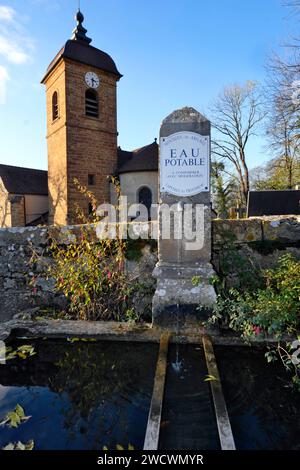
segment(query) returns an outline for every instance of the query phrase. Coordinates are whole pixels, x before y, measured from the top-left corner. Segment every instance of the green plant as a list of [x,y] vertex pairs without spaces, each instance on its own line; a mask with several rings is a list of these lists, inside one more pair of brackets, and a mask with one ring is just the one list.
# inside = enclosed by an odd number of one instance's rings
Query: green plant
[[[54,230],[47,250],[47,254],[51,260],[47,269],[48,278],[54,280],[57,292],[63,294],[69,302],[65,314],[66,318],[85,320],[109,320],[124,321],[138,319],[139,315],[134,312],[137,294],[142,295],[145,289],[142,283],[135,277],[125,272],[127,241],[118,236],[113,239],[97,239],[94,226],[99,222],[99,218],[96,214],[97,202],[92,193],[82,186],[81,187],[76,179],[74,182],[79,192],[90,200],[94,213],[87,219],[78,205],[76,209],[76,218],[87,225],[79,226],[76,240],[73,233],[64,232],[64,239],[62,240],[59,232]],[[38,261],[42,262],[41,257],[33,252],[32,262]],[[120,196],[120,188],[118,182],[114,181],[118,196]]]
[[235,243],[236,237],[232,232],[224,230],[220,235],[221,235],[223,241],[218,250],[218,264],[217,268],[218,276],[211,280],[218,293],[222,295],[232,287],[236,288],[240,291],[255,290],[263,285],[263,277],[259,264],[241,247]]
[[96,342],[96,339],[94,338],[87,338],[81,337],[79,338],[75,337],[69,338],[68,336],[67,341],[71,343],[80,342]]
[[214,376],[209,374],[205,376],[204,382],[214,381],[218,381],[218,379]]
[[125,319],[128,321],[133,321],[133,322],[138,320],[139,319],[139,315],[138,314],[135,310],[134,308],[128,308],[125,312]]
[[54,262],[49,268],[49,277],[54,278],[57,290],[63,293],[69,302],[69,311],[73,317],[84,320],[113,319],[120,320],[130,304],[135,290],[135,282],[127,278],[123,268],[124,260],[121,241],[107,240],[91,242],[86,229],[82,227],[80,241],[63,246],[53,239],[50,247]]
[[14,410],[7,413],[6,417],[0,422],[0,426],[3,425],[7,425],[10,427],[17,428],[21,423],[26,421],[32,417],[30,416],[25,416],[25,412],[23,408],[18,404],[17,404]]
[[220,280],[221,287],[218,292],[217,300],[208,323],[219,323],[228,327],[237,332],[247,341],[256,336],[272,335],[279,340],[276,350],[269,350],[266,356],[267,362],[272,362],[275,357],[279,357],[286,368],[293,373],[293,380],[294,384],[299,384],[300,367],[293,364],[291,357],[290,346],[284,339],[285,334],[297,335],[300,327],[300,261],[296,259],[290,254],[285,254],[280,258],[276,267],[271,269],[262,270],[259,276],[263,282],[261,286],[254,289],[253,286],[246,288],[244,287],[226,289]]
[[[135,450],[134,446],[132,446],[129,442],[128,447],[128,449],[127,449],[121,445],[120,444],[116,444],[116,450]],[[104,445],[103,450],[103,451],[107,451],[109,450],[106,445],[105,447]]]
[[124,244],[122,240],[97,240],[91,241],[91,234],[82,226],[80,240],[67,245],[60,245],[57,240],[52,240],[50,248],[54,262],[48,267],[48,276],[54,280],[57,291],[62,292],[68,300],[67,315],[71,318],[86,320],[114,320],[118,321],[137,320],[139,316],[135,309],[137,298],[147,298],[149,289],[134,275],[130,276],[125,270],[125,263]]
[[[292,383],[300,392],[300,364],[296,361],[293,360],[293,354],[294,350],[291,342],[278,342],[277,347],[268,347],[268,351],[265,354],[268,363],[275,362],[279,358],[287,371],[291,374],[292,378]],[[300,335],[298,335],[298,341],[300,341]]]
[[139,261],[141,258],[143,254],[143,249],[148,245],[151,251],[152,252],[157,249],[157,241],[155,240],[141,239],[133,240],[129,238],[124,242],[125,254],[126,259],[132,261]]
[[19,441],[15,443],[10,443],[1,449],[10,451],[15,450],[25,450],[29,451],[34,449],[34,441],[32,440],[30,440],[25,444],[20,441]]
[[30,345],[20,345],[22,346],[18,346],[16,350],[14,350],[10,347],[8,346],[9,347],[4,346],[0,348],[0,356],[3,357],[5,356],[6,361],[18,358],[25,359],[32,356],[37,355],[35,351],[34,346]]
[[233,329],[241,332],[245,336],[251,336],[263,333],[274,334],[279,336],[287,332],[292,333],[296,331],[300,324],[300,261],[293,258],[291,254],[286,254],[279,259],[278,266],[274,268],[261,271],[261,276],[264,282],[262,287],[254,290],[249,288],[249,290],[233,288],[226,290],[225,288],[218,296],[218,301],[214,309],[211,321],[214,322],[217,318],[222,319]]

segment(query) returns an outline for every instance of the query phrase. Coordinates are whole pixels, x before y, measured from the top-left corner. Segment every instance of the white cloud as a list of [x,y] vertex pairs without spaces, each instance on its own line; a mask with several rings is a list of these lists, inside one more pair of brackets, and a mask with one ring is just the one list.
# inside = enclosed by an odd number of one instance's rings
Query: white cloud
[[0,55],[4,56],[8,61],[14,64],[22,64],[28,62],[29,58],[30,58],[28,54],[16,43],[10,41],[6,38],[4,36],[0,35]]
[[6,60],[14,64],[24,64],[30,61],[31,55],[33,48],[33,42],[31,38],[21,22],[17,17],[17,12],[11,7],[4,5],[0,5],[0,56],[2,55]]
[[9,79],[9,77],[7,69],[3,66],[0,65],[0,105],[2,105],[6,103],[6,86],[7,82]]
[[14,9],[8,6],[2,5],[0,5],[0,20],[10,23],[11,22],[13,22],[15,14],[16,13]]

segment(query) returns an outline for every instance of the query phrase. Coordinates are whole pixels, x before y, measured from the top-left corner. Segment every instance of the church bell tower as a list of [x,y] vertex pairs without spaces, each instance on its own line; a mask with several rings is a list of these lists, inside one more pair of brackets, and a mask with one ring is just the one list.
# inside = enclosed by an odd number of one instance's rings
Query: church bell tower
[[46,88],[47,112],[48,177],[49,195],[49,224],[65,225],[77,222],[74,213],[77,203],[87,216],[91,209],[88,200],[78,190],[74,182],[74,178],[96,196],[98,203],[109,202],[109,185],[108,176],[115,172],[117,164],[117,102],[116,98],[117,82],[122,76],[118,71],[114,62],[109,55],[91,45],[91,39],[86,35],[87,31],[83,26],[84,16],[79,10],[76,15],[77,25],[73,32],[72,38],[66,42],[50,64],[42,81]]

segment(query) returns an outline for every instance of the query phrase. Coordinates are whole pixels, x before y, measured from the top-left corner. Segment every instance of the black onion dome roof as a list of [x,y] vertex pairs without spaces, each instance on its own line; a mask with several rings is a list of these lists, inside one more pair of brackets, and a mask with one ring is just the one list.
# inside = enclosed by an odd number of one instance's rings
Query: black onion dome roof
[[111,57],[106,53],[84,42],[79,41],[70,39],[66,43],[53,60],[48,67],[45,75],[42,81],[43,83],[47,77],[61,59],[64,58],[68,59],[98,68],[115,75],[119,78],[118,79],[122,77],[117,68],[115,63]]
[[79,9],[75,17],[77,25],[73,32],[72,38],[66,42],[66,43],[58,53],[48,67],[42,82],[43,83],[47,77],[61,59],[69,59],[77,62],[95,67],[116,75],[118,79],[122,77],[118,70],[114,61],[108,54],[90,45],[92,39],[86,36],[87,31],[83,26],[84,16]]

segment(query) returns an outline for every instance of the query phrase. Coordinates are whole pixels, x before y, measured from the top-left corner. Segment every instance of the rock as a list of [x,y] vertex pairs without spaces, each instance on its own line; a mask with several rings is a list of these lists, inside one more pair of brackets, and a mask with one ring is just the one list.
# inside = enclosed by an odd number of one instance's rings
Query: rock
[[279,217],[264,217],[262,221],[263,233],[264,240],[268,240],[281,242],[286,243],[286,242],[291,243],[300,242],[300,216],[283,216]]
[[14,315],[13,318],[15,320],[32,320],[36,315],[37,317],[39,310],[40,312],[40,307],[36,307],[34,308],[25,310]]
[[14,279],[8,278],[9,279],[5,279],[3,287],[5,290],[14,289],[16,286],[16,281]]
[[213,231],[213,243],[216,245],[222,245],[225,241],[230,242],[238,244],[245,243],[262,240],[262,225],[260,219],[251,218],[249,219],[228,219],[226,220],[216,219],[212,221]]

